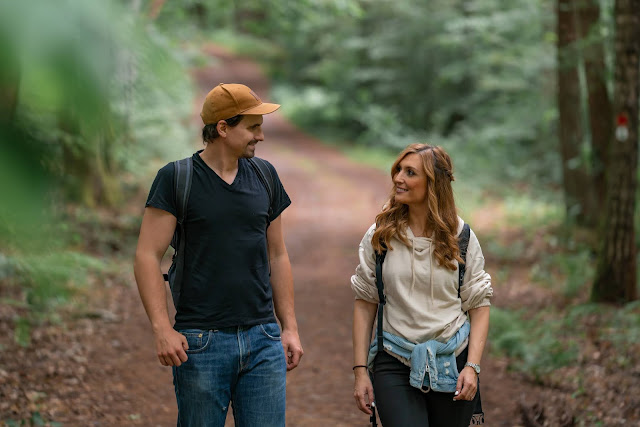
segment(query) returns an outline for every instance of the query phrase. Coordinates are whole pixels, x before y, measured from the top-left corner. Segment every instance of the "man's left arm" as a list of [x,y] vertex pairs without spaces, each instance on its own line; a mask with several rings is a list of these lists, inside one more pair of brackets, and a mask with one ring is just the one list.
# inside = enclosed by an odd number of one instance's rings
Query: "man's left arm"
[[300,341],[294,307],[294,298],[293,279],[290,262],[286,248],[283,235],[282,217],[281,215],[271,222],[267,230],[267,237],[271,274],[271,281],[276,315],[282,327],[282,343],[287,361],[287,370],[292,370],[297,366],[303,354],[303,350]]

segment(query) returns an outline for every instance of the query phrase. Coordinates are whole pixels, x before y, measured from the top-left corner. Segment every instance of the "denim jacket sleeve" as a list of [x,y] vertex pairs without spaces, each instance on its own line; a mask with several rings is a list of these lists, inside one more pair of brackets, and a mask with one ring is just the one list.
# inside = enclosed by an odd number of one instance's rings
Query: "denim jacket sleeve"
[[[459,374],[456,363],[455,350],[469,337],[470,325],[468,320],[447,343],[442,343],[435,340],[431,340],[424,343],[415,344],[387,332],[383,332],[385,350],[410,361],[410,367],[409,382],[411,386],[415,387],[424,392],[431,390],[438,392],[446,392],[451,393],[455,391]],[[377,349],[377,337],[374,337],[368,356],[368,367],[372,371]]]

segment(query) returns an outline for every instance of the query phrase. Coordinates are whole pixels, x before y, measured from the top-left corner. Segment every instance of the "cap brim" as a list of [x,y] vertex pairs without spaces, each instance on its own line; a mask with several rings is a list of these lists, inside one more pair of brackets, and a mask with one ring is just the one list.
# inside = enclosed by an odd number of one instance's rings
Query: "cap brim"
[[260,115],[269,114],[276,111],[280,106],[279,104],[265,103],[261,104],[244,111],[239,114],[246,115]]

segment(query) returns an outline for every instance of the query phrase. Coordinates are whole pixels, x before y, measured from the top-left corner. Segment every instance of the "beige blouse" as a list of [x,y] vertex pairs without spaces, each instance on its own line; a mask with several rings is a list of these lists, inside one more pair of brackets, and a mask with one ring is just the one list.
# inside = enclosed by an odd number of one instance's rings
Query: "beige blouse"
[[[441,267],[433,255],[434,245],[431,238],[415,237],[409,227],[406,232],[410,247],[395,238],[391,242],[393,249],[388,251],[383,266],[383,278],[387,303],[384,308],[383,330],[416,343],[425,342],[432,339],[445,342],[449,340],[467,319],[466,311],[483,306],[489,306],[493,292],[490,275],[484,271],[484,259],[481,248],[475,233],[471,230],[466,259],[466,269],[463,283],[458,299],[458,268],[454,271]],[[374,223],[365,234],[359,246],[359,255],[360,263],[351,279],[351,286],[357,298],[373,303],[378,303],[378,295],[375,280],[375,254],[371,241],[375,228]],[[458,235],[462,230],[464,221],[459,217]]]

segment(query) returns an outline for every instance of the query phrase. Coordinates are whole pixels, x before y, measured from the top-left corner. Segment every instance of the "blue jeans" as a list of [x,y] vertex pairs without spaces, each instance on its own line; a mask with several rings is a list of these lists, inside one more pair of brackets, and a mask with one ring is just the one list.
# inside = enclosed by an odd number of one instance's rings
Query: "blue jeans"
[[178,427],[224,426],[229,404],[231,402],[236,427],[275,427],[285,426],[286,360],[281,342],[279,326],[276,322],[248,327],[235,327],[209,331],[192,329],[178,331],[186,337],[189,345],[188,360],[179,367],[173,367],[174,384],[178,407]]

